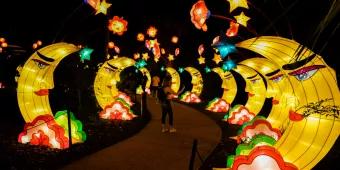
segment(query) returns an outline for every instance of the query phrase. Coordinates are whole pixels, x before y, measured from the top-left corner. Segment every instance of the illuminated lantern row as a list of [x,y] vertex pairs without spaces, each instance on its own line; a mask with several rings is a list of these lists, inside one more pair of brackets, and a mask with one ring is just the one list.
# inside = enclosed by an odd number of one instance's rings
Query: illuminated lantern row
[[251,120],[255,117],[255,114],[249,111],[245,106],[241,105],[235,105],[230,109],[228,114],[224,116],[224,121],[226,121],[231,124],[236,124],[241,125],[245,123],[250,121]]
[[122,35],[127,31],[127,27],[128,23],[127,21],[123,19],[123,17],[114,16],[110,21],[109,19],[108,28],[109,30],[113,32],[113,34],[116,34],[121,36]]
[[[70,116],[71,124],[71,129],[72,143],[82,143],[86,141],[86,134],[83,130],[83,124],[77,119],[76,118],[72,112],[69,112]],[[55,116],[55,120],[57,124],[64,128],[66,137],[69,138],[68,130],[69,132],[68,125],[68,121],[67,112],[66,110],[64,111],[58,111]]]
[[[282,105],[282,112],[276,112],[275,116],[269,115],[270,119],[276,126],[281,124],[280,128],[285,131],[283,135],[274,146],[283,156],[285,160],[294,164],[300,169],[312,169],[330,150],[339,136],[340,128],[340,124],[339,117],[335,115],[338,109],[335,109],[335,112],[330,109],[323,110],[323,108],[340,108],[340,95],[336,80],[335,71],[326,64],[322,57],[307,48],[300,48],[304,46],[292,40],[280,37],[270,36],[261,36],[238,43],[236,47],[247,49],[261,55],[269,60],[279,67],[280,72],[289,83],[284,83],[288,86],[291,86],[292,90],[283,91],[282,95],[285,99],[279,101]],[[319,102],[323,103],[312,108],[306,107]],[[280,75],[276,75],[272,78],[279,80]],[[289,113],[293,113],[290,118]],[[302,119],[299,115],[304,115]]]
[[99,117],[103,119],[116,120],[131,120],[136,116],[130,108],[130,106],[124,99],[120,98],[116,98],[114,102],[105,107],[99,114]]
[[17,81],[18,82],[17,93],[17,97],[20,110],[25,122],[32,122],[39,116],[48,114],[53,116],[50,106],[49,101],[49,90],[54,88],[53,74],[55,69],[62,59],[71,54],[80,50],[76,46],[72,44],[62,43],[57,43],[42,48],[35,52],[26,62],[20,71],[20,75]]
[[200,103],[201,101],[201,99],[194,93],[187,91],[184,93],[179,97],[180,101],[182,101],[188,103]]
[[64,149],[69,147],[68,139],[65,135],[65,131],[63,127],[62,127],[57,123],[52,115],[38,115],[32,122],[26,123],[23,132],[20,133],[18,138],[18,142],[24,144],[28,143],[32,145],[37,145],[46,146],[51,148]]
[[206,111],[207,110],[214,112],[228,112],[229,108],[230,108],[230,104],[229,104],[224,100],[219,98],[215,98],[209,102],[206,107]]

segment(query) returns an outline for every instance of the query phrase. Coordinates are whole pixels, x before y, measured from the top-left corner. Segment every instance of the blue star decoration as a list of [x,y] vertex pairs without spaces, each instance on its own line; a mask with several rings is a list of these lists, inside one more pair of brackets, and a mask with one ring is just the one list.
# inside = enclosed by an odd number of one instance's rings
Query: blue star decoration
[[160,69],[162,70],[160,71],[165,71],[165,67],[163,66],[162,65]]
[[222,59],[223,59],[228,55],[231,53],[237,52],[236,51],[236,49],[235,44],[234,44],[229,40],[228,39],[224,34],[223,34],[219,36],[219,41],[214,44],[211,45],[216,48],[219,52]]
[[86,60],[90,60],[91,56],[91,54],[94,50],[90,48],[85,47],[85,49],[84,47],[81,51],[80,49],[79,55],[80,53],[80,58],[81,62],[84,62]]
[[207,65],[204,69],[205,71],[205,73],[207,73],[211,72],[211,67],[210,69]]
[[135,63],[135,67],[138,69],[145,67],[147,64],[145,60],[144,59],[140,59]]
[[180,67],[179,66],[178,70],[181,74],[182,73],[184,72],[184,68]]
[[230,71],[232,69],[236,67],[236,63],[232,60],[230,59],[226,61],[224,63],[223,61],[222,69],[225,73],[225,71]]

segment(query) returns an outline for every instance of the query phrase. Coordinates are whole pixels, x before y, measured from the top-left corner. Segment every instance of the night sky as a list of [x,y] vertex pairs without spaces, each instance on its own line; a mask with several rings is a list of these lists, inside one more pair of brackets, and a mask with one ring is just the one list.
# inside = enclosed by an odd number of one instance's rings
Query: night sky
[[[29,49],[35,40],[41,39],[44,44],[63,41],[78,44],[84,44],[96,50],[96,55],[104,55],[104,48],[107,38],[115,42],[121,49],[121,55],[130,56],[135,52],[142,51],[143,43],[137,42],[135,37],[138,32],[145,32],[148,27],[152,25],[158,28],[158,39],[162,47],[171,51],[177,47],[181,48],[181,54],[177,60],[178,65],[190,65],[197,62],[197,48],[199,44],[210,45],[213,38],[221,32],[225,32],[229,25],[226,21],[212,17],[207,20],[208,32],[197,30],[191,22],[189,12],[196,0],[178,0],[164,1],[160,0],[118,1],[107,1],[112,3],[109,16],[100,15],[94,15],[95,11],[81,0],[60,0],[56,1],[36,0],[32,1],[22,0],[1,2],[0,8],[1,19],[0,36],[8,39],[10,44],[15,44]],[[260,35],[277,35],[293,39],[311,48],[315,40],[314,51],[321,54],[332,67],[336,67],[335,56],[340,53],[336,46],[335,37],[339,34],[337,30],[332,37],[332,32],[339,23],[339,17],[331,18],[317,41],[313,35],[331,7],[332,1],[318,0],[267,0],[248,0],[250,9],[236,9],[230,15],[228,2],[224,0],[206,0],[206,3],[212,14],[216,14],[231,17],[243,11],[252,18],[248,23],[249,27],[254,30]],[[128,22],[128,30],[122,37],[106,32],[106,20],[114,16],[124,17]],[[255,37],[245,30],[240,29],[238,40],[242,40]],[[179,36],[180,40],[176,46],[169,41],[173,35]],[[206,54],[208,58],[210,54]]]

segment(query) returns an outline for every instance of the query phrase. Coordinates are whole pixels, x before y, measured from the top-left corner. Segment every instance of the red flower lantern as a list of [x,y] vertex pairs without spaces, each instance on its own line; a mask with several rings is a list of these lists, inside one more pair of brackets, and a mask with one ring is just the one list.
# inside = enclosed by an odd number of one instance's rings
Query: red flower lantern
[[191,21],[195,26],[198,29],[202,29],[203,31],[207,31],[207,28],[206,21],[209,17],[210,16],[210,12],[206,6],[204,1],[203,0],[199,0],[198,2],[193,5],[191,10],[190,13],[191,17]]

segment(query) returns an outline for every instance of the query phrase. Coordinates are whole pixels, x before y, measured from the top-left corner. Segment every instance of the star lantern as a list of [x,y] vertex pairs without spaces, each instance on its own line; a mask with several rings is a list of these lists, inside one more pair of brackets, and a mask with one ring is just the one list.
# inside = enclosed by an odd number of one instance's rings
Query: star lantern
[[155,37],[156,35],[158,30],[153,26],[150,26],[147,30],[147,35],[148,33],[149,37]]
[[96,13],[95,13],[96,15],[100,13],[104,14],[105,15],[107,14],[107,10],[112,4],[106,2],[106,0],[101,1],[103,2],[98,3],[95,9],[96,9]]
[[95,51],[93,49],[85,47],[84,49],[83,47],[82,51],[81,49],[79,53],[80,55],[81,62],[84,62],[86,60],[90,60],[92,52]]
[[218,52],[219,50],[220,55],[222,58],[223,59],[229,54],[235,52],[236,50],[236,49],[235,45],[230,43],[225,35],[222,35],[222,37],[220,37],[218,41],[211,45],[216,48],[217,48]]
[[173,61],[174,59],[174,55],[170,54],[169,53],[168,59],[169,61]]
[[207,28],[206,21],[209,17],[210,16],[210,12],[206,6],[204,1],[202,0],[198,0],[192,7],[190,13],[191,18],[191,22],[194,24],[197,29],[202,29],[203,31],[207,31]]
[[113,32],[113,34],[117,34],[121,36],[122,35],[127,31],[127,26],[128,22],[121,17],[121,18],[117,16],[114,16],[113,19],[109,20],[109,24],[108,26],[109,30]]
[[236,67],[236,65],[234,61],[232,60],[228,60],[224,62],[222,66],[222,70],[225,71],[229,71]]
[[249,8],[247,2],[247,0],[226,0],[228,1],[230,5],[230,9],[229,11],[230,13],[234,10],[239,7],[242,7],[247,9]]
[[166,53],[164,48],[161,48],[161,54],[165,55],[164,54]]
[[203,55],[202,54],[204,51],[204,45],[202,43],[200,46],[199,44],[198,51],[199,55]]
[[179,73],[183,73],[184,72],[184,68],[180,67],[178,69]]
[[204,69],[206,73],[212,72],[211,71],[211,67],[210,69],[207,65]]
[[140,59],[135,63],[135,67],[138,69],[145,67],[147,64],[145,60],[141,59]]
[[113,49],[115,46],[114,42],[110,41],[109,43],[108,41],[108,47],[109,49]]
[[140,58],[140,54],[138,53],[136,53],[133,55],[135,60]]
[[213,61],[217,64],[221,62],[222,60],[221,56],[215,53],[213,59]]
[[148,53],[143,53],[142,55],[142,59],[147,61],[149,58]]
[[198,58],[199,65],[200,64],[204,64],[205,62],[205,58],[201,56]]
[[250,17],[246,16],[243,12],[239,15],[234,17],[236,19],[237,23],[238,23],[244,26],[245,27],[247,27],[247,23],[249,19],[250,21]]

